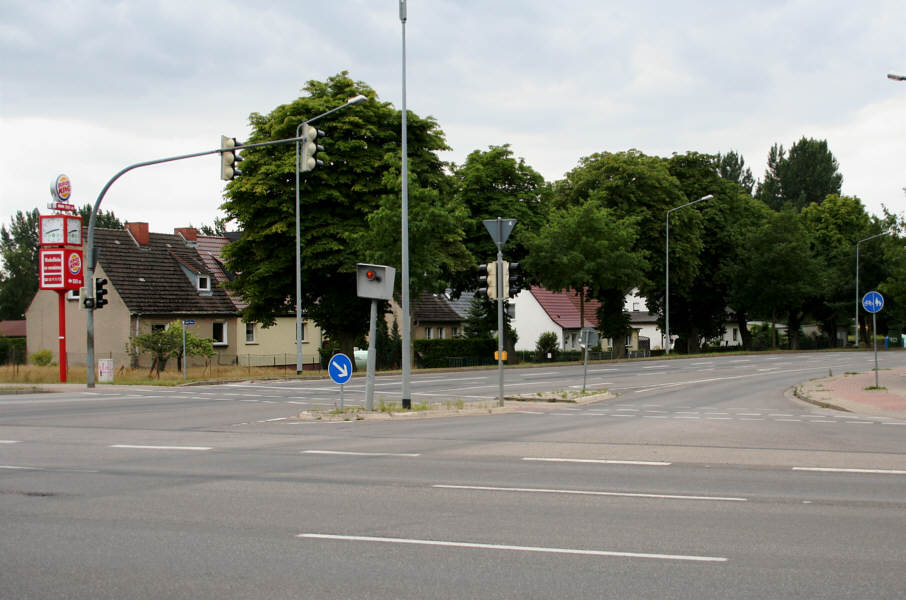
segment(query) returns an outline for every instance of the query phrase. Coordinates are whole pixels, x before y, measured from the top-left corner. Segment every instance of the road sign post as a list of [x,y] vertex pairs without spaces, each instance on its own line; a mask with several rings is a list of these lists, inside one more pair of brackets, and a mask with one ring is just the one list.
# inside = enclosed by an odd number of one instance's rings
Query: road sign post
[[351,378],[352,372],[352,363],[350,359],[347,355],[340,353],[336,353],[330,359],[328,365],[328,374],[332,381],[340,385],[340,391],[339,410],[344,411],[344,392],[343,385]]
[[872,337],[874,353],[875,371],[875,388],[879,388],[879,372],[877,350],[876,315],[884,306],[884,300],[882,295],[876,291],[869,291],[863,296],[862,301],[863,308],[868,312],[872,314]]
[[504,406],[504,373],[503,369],[504,341],[504,327],[503,306],[504,289],[502,248],[512,231],[516,223],[516,219],[498,217],[494,219],[483,220],[483,222],[498,250],[496,268],[496,289],[498,313],[498,354],[499,392],[498,406]]

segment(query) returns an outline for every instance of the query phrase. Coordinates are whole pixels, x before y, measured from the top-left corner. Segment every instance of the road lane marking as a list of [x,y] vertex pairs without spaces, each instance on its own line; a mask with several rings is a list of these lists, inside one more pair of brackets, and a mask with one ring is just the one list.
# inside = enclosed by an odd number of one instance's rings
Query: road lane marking
[[623,552],[600,550],[578,549],[509,545],[437,540],[343,535],[314,533],[297,534],[297,538],[398,544],[478,549],[530,552],[574,555],[651,559],[702,562],[727,562],[728,558],[703,556],[648,553]]
[[20,441],[18,440],[0,440],[0,444],[13,444],[20,443]]
[[168,446],[146,445],[117,444],[108,446],[109,448],[128,449],[138,449],[161,450],[176,450],[199,451],[203,451],[212,450],[212,447],[190,446]]
[[797,471],[822,472],[847,473],[872,474],[889,474],[906,475],[906,470],[869,469],[847,468],[835,468],[813,467],[793,467],[792,470]]
[[653,461],[615,460],[616,459],[583,459],[561,458],[533,457],[523,457],[522,460],[527,461],[550,462],[592,463],[597,464],[611,464],[626,465],[649,466],[670,466],[671,462]]
[[404,457],[418,457],[422,455],[419,453],[395,453],[373,452],[338,451],[324,450],[305,450],[300,453],[305,454],[341,455],[358,456],[381,456]]
[[431,486],[435,488],[484,491],[518,492],[576,495],[641,498],[689,500],[747,502],[748,498],[736,497],[699,496],[689,495],[663,494],[624,492],[615,492],[557,489],[502,487],[453,485],[439,484]]

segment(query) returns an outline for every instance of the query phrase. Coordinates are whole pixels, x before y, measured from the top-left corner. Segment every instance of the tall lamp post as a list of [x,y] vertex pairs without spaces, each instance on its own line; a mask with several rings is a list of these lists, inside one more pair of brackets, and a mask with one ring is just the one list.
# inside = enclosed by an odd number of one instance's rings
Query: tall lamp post
[[670,333],[669,304],[670,295],[669,290],[670,279],[669,274],[669,240],[670,218],[671,213],[681,209],[703,201],[713,199],[713,195],[709,194],[698,199],[668,210],[666,214],[666,249],[665,253],[666,277],[665,304],[665,314],[666,354],[669,355],[671,346]]
[[[296,296],[296,332],[297,374],[301,374],[303,369],[302,348],[302,325],[301,302],[301,253],[300,230],[300,173],[301,169],[300,150],[301,145],[300,141],[296,141],[295,148],[296,152],[295,173],[295,243],[296,247],[295,262]],[[300,132],[304,126],[346,107],[366,101],[366,96],[358,95],[349,99],[342,105],[300,123],[296,129],[296,138],[300,138]]]
[[411,350],[409,268],[408,209],[408,163],[407,130],[406,81],[406,44],[405,27],[407,19],[406,0],[399,0],[399,15],[402,27],[402,103],[401,136],[402,144],[401,151],[402,157],[401,172],[401,255],[402,335],[402,353],[401,357],[402,367],[402,395],[401,402],[403,410],[411,408],[410,382],[411,376]]
[[856,295],[855,329],[854,342],[854,347],[859,347],[859,336],[860,330],[858,314],[859,315],[860,298],[859,293],[859,274],[860,246],[861,243],[893,233],[889,230],[884,232],[874,235],[858,241],[856,245],[856,275],[855,279]]

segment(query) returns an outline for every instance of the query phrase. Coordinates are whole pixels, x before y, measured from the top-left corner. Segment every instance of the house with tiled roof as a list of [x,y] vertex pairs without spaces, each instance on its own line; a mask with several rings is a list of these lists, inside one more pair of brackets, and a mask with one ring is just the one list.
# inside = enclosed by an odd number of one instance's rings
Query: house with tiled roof
[[448,290],[444,293],[434,293],[424,292],[420,294],[413,304],[413,339],[440,339],[462,336],[463,324],[468,317],[469,305],[474,294],[465,291],[457,298],[453,298]]
[[[554,292],[538,286],[532,286],[528,289],[523,290],[511,301],[515,307],[515,315],[511,324],[518,334],[517,350],[534,350],[537,341],[542,334],[550,332],[557,334],[559,347],[564,350],[580,350],[580,335],[582,328],[598,329],[597,313],[600,303],[596,300],[586,300],[584,304],[584,321],[577,292]],[[635,310],[630,312],[633,333],[626,339],[627,349],[638,350],[641,342],[647,342],[646,337],[642,333],[646,326],[655,321],[655,317],[648,315],[650,323],[644,317],[648,311]],[[605,350],[611,346],[610,340],[602,339],[602,346]]]
[[[107,278],[108,304],[94,312],[95,358],[113,358],[115,366],[148,366],[151,357],[133,353],[130,341],[134,336],[165,327],[173,321],[190,321],[186,330],[200,338],[212,338],[215,351],[214,364],[226,366],[236,364],[272,365],[295,364],[295,326],[293,317],[288,328],[281,318],[280,327],[262,331],[253,323],[244,323],[238,315],[242,304],[221,286],[230,276],[220,257],[220,252],[229,239],[213,236],[199,236],[193,228],[179,228],[172,234],[151,233],[147,223],[127,223],[124,230],[96,229],[94,235],[97,262],[95,276]],[[58,347],[57,292],[39,290],[26,312],[28,353],[47,348],[56,354]],[[67,294],[66,313],[68,362],[73,365],[86,363],[86,313],[81,309],[78,294]],[[320,335],[319,331],[303,356],[303,362],[316,364]]]

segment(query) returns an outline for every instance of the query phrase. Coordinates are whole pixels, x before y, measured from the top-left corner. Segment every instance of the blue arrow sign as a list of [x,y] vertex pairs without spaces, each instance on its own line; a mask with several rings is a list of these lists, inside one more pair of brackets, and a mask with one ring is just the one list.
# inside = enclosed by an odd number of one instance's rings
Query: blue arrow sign
[[870,291],[863,296],[862,301],[863,308],[870,313],[875,313],[880,312],[884,305],[884,300],[881,294],[876,291]]
[[328,374],[333,381],[338,384],[344,384],[351,378],[353,369],[351,359],[344,354],[339,353],[332,356],[328,364]]

